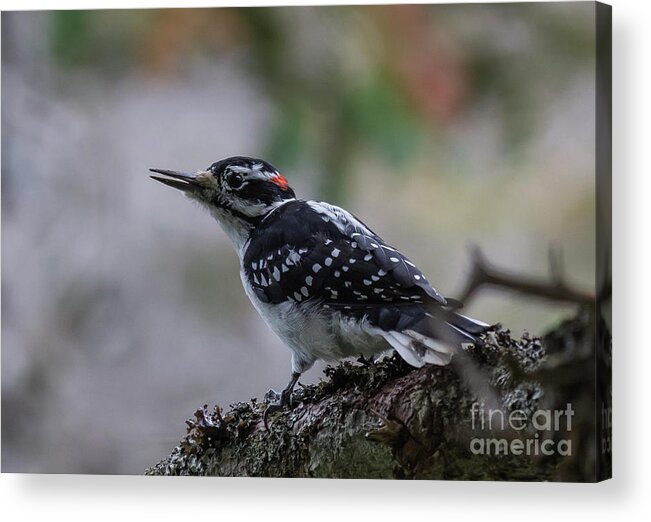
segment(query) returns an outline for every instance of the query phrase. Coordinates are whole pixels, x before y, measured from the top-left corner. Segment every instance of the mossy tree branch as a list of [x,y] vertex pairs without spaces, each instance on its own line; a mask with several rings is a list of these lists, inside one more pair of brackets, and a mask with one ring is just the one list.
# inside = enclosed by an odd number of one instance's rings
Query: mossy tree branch
[[570,371],[569,382],[556,387],[549,394],[540,379],[550,373],[546,361],[552,355],[561,356],[569,346],[589,342],[589,322],[583,313],[561,325],[542,340],[527,335],[515,340],[509,332],[498,328],[486,337],[484,346],[467,350],[453,365],[445,367],[428,366],[418,369],[411,368],[396,355],[377,362],[346,362],[325,372],[327,378],[318,384],[300,388],[296,394],[294,409],[274,415],[269,433],[263,428],[262,415],[265,405],[255,401],[234,404],[226,414],[217,407],[210,413],[205,407],[197,411],[194,420],[188,422],[188,433],[168,457],[148,470],[146,474],[293,477],[540,480],[589,480],[593,471],[582,464],[591,459],[581,452],[590,451],[591,419],[575,418],[577,429],[568,434],[559,433],[552,436],[577,438],[582,442],[571,457],[504,454],[492,455],[474,454],[469,447],[473,438],[488,436],[509,441],[535,436],[533,426],[517,432],[507,428],[488,432],[473,422],[472,411],[480,396],[487,398],[490,407],[499,409],[505,414],[517,410],[529,415],[537,409],[564,407],[567,397],[563,390],[574,390],[575,381],[583,377]]

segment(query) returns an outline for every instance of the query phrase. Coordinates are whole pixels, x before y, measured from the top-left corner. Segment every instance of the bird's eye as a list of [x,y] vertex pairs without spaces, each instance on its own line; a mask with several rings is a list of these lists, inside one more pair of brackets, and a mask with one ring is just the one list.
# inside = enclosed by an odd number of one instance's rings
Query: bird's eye
[[235,173],[231,173],[231,174],[227,176],[226,181],[230,188],[235,189],[236,189],[242,186],[243,181],[243,177],[239,174]]

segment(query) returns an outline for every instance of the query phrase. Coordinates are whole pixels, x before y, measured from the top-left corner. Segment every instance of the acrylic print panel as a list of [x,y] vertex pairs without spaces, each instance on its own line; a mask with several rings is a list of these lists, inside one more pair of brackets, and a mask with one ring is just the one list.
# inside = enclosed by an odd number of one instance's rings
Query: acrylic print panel
[[593,2],[5,12],[2,17],[2,471],[38,473],[175,474],[290,477],[596,481],[610,476],[610,8]]

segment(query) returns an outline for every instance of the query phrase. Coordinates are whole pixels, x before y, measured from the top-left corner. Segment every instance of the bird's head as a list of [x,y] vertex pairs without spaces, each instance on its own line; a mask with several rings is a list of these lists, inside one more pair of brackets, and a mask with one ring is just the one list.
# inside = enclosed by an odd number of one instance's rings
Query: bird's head
[[188,173],[159,169],[149,169],[162,176],[150,176],[156,180],[183,191],[189,197],[205,206],[220,223],[237,246],[248,233],[270,212],[287,200],[296,198],[294,192],[285,179],[273,166],[263,160],[240,156],[234,156],[215,162],[206,169],[192,173]]

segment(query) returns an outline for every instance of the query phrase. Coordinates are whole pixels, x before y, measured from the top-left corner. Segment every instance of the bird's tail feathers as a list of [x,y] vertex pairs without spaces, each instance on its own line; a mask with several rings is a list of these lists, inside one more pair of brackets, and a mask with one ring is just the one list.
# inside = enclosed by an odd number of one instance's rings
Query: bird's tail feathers
[[[427,363],[443,366],[449,364],[451,356],[446,346],[442,346],[443,349],[440,351],[425,344],[418,339],[423,335],[411,330],[407,330],[403,332],[391,331],[384,333],[384,338],[398,353],[406,362],[412,366],[420,368]],[[431,339],[426,339],[430,345],[437,342]]]
[[440,309],[436,314],[427,314],[427,320],[402,331],[388,331],[383,334],[385,339],[400,355],[409,364],[416,367],[421,367],[425,364],[432,364],[441,366],[449,364],[454,353],[460,349],[464,343],[473,344],[479,342],[478,336],[490,329],[490,325],[455,312]]
[[431,364],[442,366],[449,364],[454,348],[447,344],[430,338],[413,330],[405,330],[404,332],[390,331],[384,333],[384,338],[398,353],[408,364],[419,368],[427,364]]

